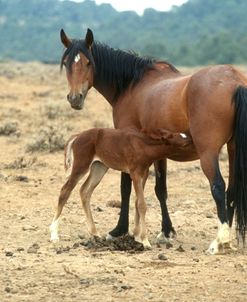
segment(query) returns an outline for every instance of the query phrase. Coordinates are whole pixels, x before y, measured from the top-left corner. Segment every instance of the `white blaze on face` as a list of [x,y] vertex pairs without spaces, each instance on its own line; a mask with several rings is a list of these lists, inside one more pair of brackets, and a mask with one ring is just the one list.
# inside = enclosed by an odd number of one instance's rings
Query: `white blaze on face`
[[80,58],[80,56],[81,55],[77,54],[74,59],[75,64],[76,63],[79,62]]
[[185,139],[186,137],[187,139],[187,135],[183,133],[180,133],[180,136]]

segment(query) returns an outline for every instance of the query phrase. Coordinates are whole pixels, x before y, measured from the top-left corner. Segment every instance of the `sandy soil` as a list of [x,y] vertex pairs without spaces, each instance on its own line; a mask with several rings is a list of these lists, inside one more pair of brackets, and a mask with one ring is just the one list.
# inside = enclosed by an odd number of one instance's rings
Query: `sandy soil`
[[[156,237],[160,230],[160,209],[154,193],[154,178],[152,168],[145,192],[148,207],[147,218],[149,237],[153,247],[151,251],[140,251],[134,248],[128,251],[117,250],[115,245],[106,246],[104,242],[88,240],[84,217],[79,200],[78,187],[74,192],[64,210],[60,226],[61,242],[56,246],[49,242],[49,229],[60,188],[65,178],[63,167],[63,142],[72,134],[87,128],[97,126],[112,126],[111,109],[101,95],[92,89],[88,95],[84,110],[79,112],[73,111],[66,102],[67,86],[64,75],[60,75],[57,66],[42,65],[37,63],[22,64],[12,63],[0,63],[0,201],[0,234],[0,301],[148,301],[247,301],[247,275],[246,252],[240,245],[238,251],[223,255],[211,256],[204,254],[210,243],[214,238],[217,230],[215,205],[210,195],[208,183],[201,170],[198,161],[187,163],[169,162],[168,186],[169,190],[169,207],[173,223],[177,231],[177,239],[173,241],[171,246],[156,243]],[[95,192],[92,198],[93,213],[99,232],[103,236],[116,225],[120,208],[111,206],[120,201],[119,190],[120,172],[109,171]],[[227,181],[227,158],[224,151],[221,157],[222,173]],[[132,196],[130,219],[132,229],[134,209]]]

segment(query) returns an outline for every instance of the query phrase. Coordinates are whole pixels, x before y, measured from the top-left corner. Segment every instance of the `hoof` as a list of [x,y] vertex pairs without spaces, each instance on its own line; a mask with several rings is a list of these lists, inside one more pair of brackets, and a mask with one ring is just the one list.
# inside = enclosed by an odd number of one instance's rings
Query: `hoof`
[[118,238],[113,236],[109,233],[106,235],[106,240],[109,241],[113,241]]
[[135,236],[134,239],[135,241],[142,244],[145,250],[150,250],[152,248],[150,243],[148,239],[147,238],[143,240],[138,236]]
[[156,238],[157,243],[164,244],[170,243],[172,240],[176,238],[176,232],[171,231],[168,237],[166,236],[165,236],[164,232],[160,232]]
[[109,232],[109,235],[116,238],[116,237],[120,237],[126,234],[128,234],[128,228],[127,230],[123,230],[120,228],[116,227],[116,228]]
[[146,239],[142,241],[142,243],[144,247],[145,250],[151,250],[152,248],[152,247],[149,241],[147,240],[149,239]]
[[55,243],[55,244],[59,242],[59,237],[57,236],[51,236],[50,241],[50,242]]
[[233,246],[231,242],[219,243],[218,244],[217,240],[214,240],[210,245],[207,251],[206,250],[206,254],[210,255],[225,254],[231,252],[237,251],[237,248],[233,247]]
[[50,241],[53,242],[58,242],[59,241],[59,237],[57,233],[55,232],[51,232]]
[[214,255],[219,254],[219,245],[217,241],[218,240],[214,240],[210,245],[206,252],[207,255]]

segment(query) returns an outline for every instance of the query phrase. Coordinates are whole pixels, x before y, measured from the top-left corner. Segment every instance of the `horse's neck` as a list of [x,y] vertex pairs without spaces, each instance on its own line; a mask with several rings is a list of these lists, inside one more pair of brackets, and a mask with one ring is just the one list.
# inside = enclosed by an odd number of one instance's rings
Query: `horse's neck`
[[102,84],[99,80],[98,81],[96,76],[93,87],[101,94],[104,96],[104,97],[108,102],[111,106],[113,106],[113,102],[115,93],[115,89],[112,87],[107,87],[107,86]]

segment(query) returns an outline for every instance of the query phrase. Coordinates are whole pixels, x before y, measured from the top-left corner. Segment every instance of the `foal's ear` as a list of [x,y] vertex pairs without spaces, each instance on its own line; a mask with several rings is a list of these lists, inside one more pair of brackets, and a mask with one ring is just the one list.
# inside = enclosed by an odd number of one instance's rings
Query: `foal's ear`
[[164,131],[162,135],[162,140],[166,145],[170,145],[171,143],[171,141],[174,137],[175,136],[171,133],[166,131]]
[[85,39],[86,44],[89,49],[90,49],[94,41],[94,38],[92,30],[88,28],[87,31]]
[[70,38],[68,38],[63,29],[61,29],[60,34],[61,41],[66,48],[68,48],[72,42]]

